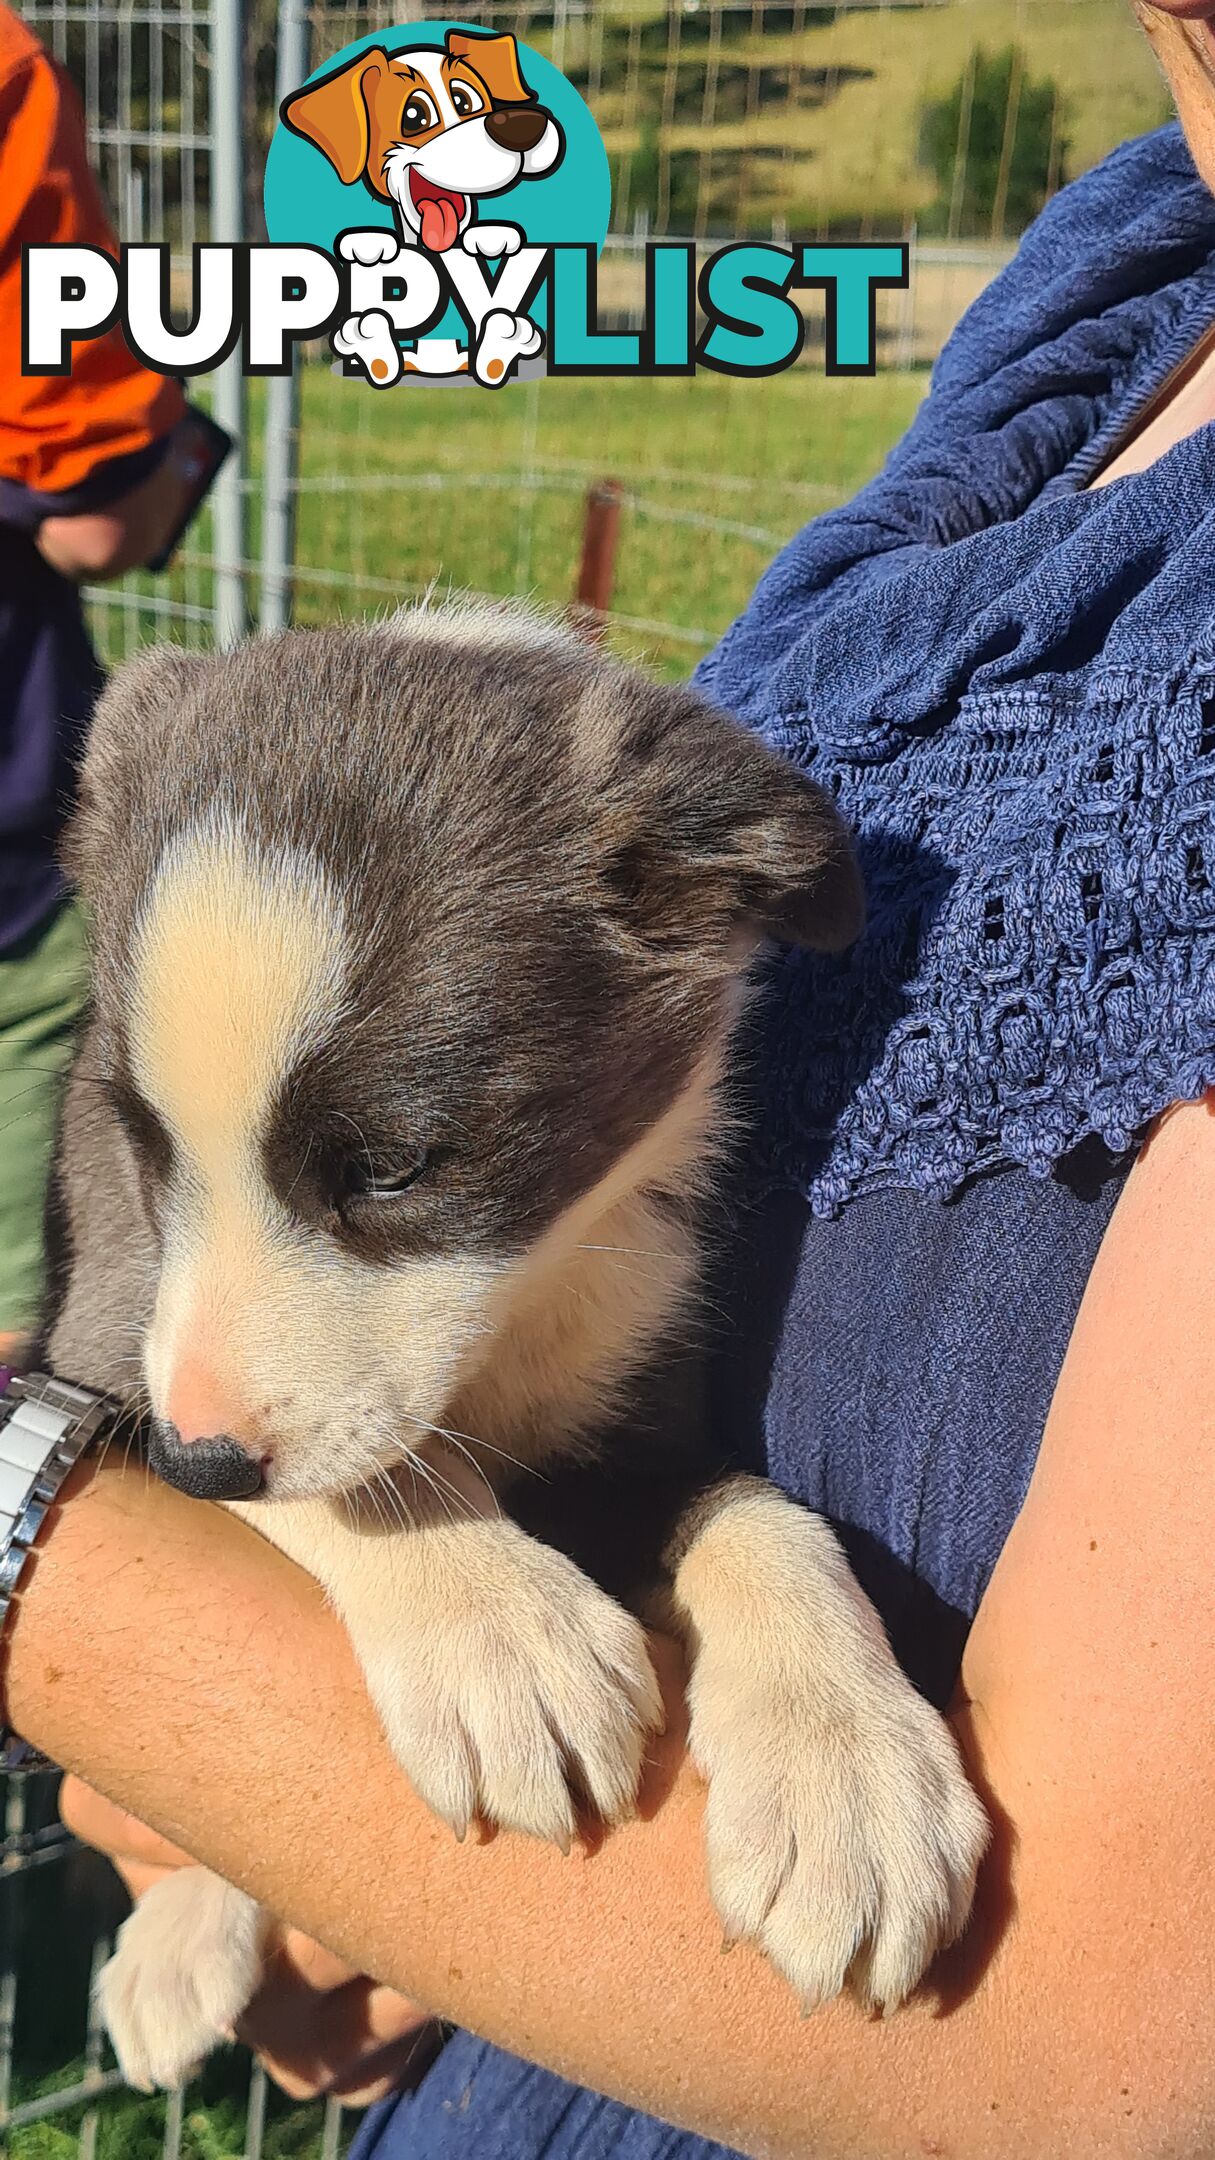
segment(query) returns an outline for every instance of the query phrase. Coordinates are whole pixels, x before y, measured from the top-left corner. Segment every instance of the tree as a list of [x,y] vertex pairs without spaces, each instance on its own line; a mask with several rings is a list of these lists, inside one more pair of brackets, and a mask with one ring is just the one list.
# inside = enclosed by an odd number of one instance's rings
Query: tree
[[924,226],[950,235],[983,233],[995,238],[1022,231],[1063,180],[1067,143],[1062,130],[1062,99],[1054,79],[1030,77],[1022,50],[1012,45],[993,55],[975,47],[959,80],[943,98],[925,104],[920,115],[920,160],[935,176],[938,193]]

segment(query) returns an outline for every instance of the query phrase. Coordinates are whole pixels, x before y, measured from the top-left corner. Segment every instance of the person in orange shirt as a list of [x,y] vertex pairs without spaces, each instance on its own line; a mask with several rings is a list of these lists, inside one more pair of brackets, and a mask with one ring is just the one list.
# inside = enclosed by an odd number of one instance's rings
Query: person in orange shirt
[[86,631],[78,588],[81,581],[111,578],[157,558],[198,497],[198,429],[175,382],[151,373],[134,358],[118,330],[76,347],[70,376],[38,378],[21,372],[21,258],[27,244],[72,241],[117,250],[87,158],[83,116],[69,80],[9,5],[0,0],[0,1366],[18,1359],[42,1295],[41,1218],[58,1089],[83,997],[84,943],[79,915],[67,895],[54,857],[59,830],[71,802],[77,756],[102,676]]

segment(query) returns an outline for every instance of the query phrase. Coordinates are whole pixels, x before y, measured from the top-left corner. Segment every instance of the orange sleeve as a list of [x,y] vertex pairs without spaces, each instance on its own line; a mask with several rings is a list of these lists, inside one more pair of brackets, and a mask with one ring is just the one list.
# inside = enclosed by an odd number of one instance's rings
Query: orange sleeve
[[71,492],[110,461],[141,452],[171,431],[185,406],[175,382],[154,374],[135,360],[118,329],[76,347],[70,377],[23,377],[21,371],[21,252],[24,245],[70,241],[117,251],[88,162],[82,113],[69,80],[5,3],[0,0],[0,478],[50,495]]

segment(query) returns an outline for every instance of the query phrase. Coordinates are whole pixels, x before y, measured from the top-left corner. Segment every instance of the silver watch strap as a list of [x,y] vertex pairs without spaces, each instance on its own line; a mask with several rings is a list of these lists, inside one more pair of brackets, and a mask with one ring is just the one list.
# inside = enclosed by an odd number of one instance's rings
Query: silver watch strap
[[[12,1376],[0,1397],[0,1632],[44,1518],[69,1473],[86,1449],[117,1418],[119,1406],[109,1397],[38,1372]],[[0,1772],[30,1767],[42,1758],[23,1741],[0,1725]]]

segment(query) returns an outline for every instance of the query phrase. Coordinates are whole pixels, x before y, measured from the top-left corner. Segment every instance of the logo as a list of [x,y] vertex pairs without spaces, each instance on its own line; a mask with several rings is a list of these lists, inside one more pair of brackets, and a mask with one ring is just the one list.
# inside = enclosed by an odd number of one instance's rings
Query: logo
[[23,253],[23,372],[37,376],[70,373],[73,345],[121,323],[129,345],[152,370],[179,375],[207,373],[239,347],[246,375],[288,374],[295,344],[326,337],[342,372],[380,391],[422,382],[472,383],[490,391],[530,375],[690,375],[703,368],[738,376],[774,375],[799,358],[807,331],[798,296],[817,287],[825,296],[825,371],[832,375],[876,372],[876,292],[908,284],[907,245],[732,242],[700,262],[693,241],[663,240],[646,244],[627,326],[600,321],[597,268],[610,224],[610,176],[604,144],[586,102],[553,64],[511,35],[443,21],[386,28],[347,47],[283,101],[264,176],[267,244],[201,244],[194,249],[184,327],[166,245],[121,246],[117,262],[104,250],[67,243],[27,247]]
[[347,371],[385,389],[410,376],[449,380],[469,375],[486,389],[545,370],[548,281],[554,249],[567,243],[597,256],[607,231],[611,192],[607,156],[587,105],[556,68],[513,36],[436,23],[418,23],[358,42],[285,100],[266,167],[266,228],[275,242],[325,238],[335,257],[348,266],[349,311],[332,332],[332,345]]

